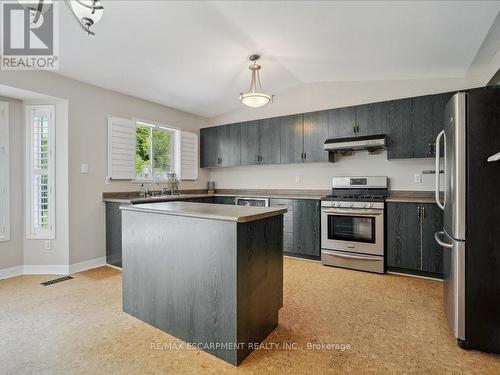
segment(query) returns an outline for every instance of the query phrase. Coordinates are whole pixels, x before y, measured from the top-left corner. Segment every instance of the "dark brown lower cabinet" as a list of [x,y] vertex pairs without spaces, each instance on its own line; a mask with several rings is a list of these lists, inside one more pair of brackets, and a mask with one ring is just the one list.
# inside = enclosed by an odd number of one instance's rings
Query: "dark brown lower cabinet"
[[404,203],[388,202],[387,207],[387,265],[390,270],[442,277],[443,267],[443,256],[442,249],[435,242],[434,237],[434,233],[442,229],[443,225],[443,216],[442,212],[435,204],[427,203]]
[[124,205],[123,203],[113,202],[106,202],[106,215],[105,219],[106,225],[106,263],[118,267],[122,268],[122,223],[120,206]]
[[290,199],[270,199],[270,206],[284,206],[289,210],[284,216],[284,251],[285,255],[295,256],[312,259],[320,259],[320,200]]

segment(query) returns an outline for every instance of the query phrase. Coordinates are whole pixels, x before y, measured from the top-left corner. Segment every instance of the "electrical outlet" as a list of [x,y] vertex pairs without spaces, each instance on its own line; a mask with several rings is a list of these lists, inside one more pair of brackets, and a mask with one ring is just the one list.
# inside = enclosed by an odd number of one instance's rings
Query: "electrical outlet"
[[300,178],[297,174],[297,176],[295,176],[295,183],[298,184],[300,183]]
[[87,163],[82,163],[81,166],[81,173],[83,174],[87,174],[89,172],[89,168]]
[[414,174],[414,182],[417,183],[421,183],[421,174]]
[[51,248],[51,240],[45,240],[45,244],[44,246],[45,250],[50,250]]

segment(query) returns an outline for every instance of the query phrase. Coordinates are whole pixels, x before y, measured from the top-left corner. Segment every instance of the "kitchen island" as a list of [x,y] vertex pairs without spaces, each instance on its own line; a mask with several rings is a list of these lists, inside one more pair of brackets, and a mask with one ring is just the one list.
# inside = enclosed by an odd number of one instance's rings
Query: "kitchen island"
[[122,206],[123,276],[123,311],[234,365],[238,365],[252,351],[256,344],[262,342],[278,324],[278,312],[283,304],[283,215],[287,209],[181,202],[166,202]]

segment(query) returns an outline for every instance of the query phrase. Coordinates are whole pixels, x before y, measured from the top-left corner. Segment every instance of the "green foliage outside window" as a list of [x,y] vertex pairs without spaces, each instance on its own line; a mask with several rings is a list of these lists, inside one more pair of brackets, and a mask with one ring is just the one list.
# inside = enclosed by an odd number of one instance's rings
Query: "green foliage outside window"
[[153,130],[153,153],[154,175],[161,175],[170,172],[170,166],[171,144],[171,133],[166,131],[157,130]]
[[[155,176],[162,175],[171,171],[171,159],[172,133],[168,131],[154,129],[147,127],[142,127],[138,126],[136,130],[136,152],[135,167],[136,175],[142,175],[143,168],[152,168]],[[151,154],[153,159],[151,164]]]
[[136,127],[136,160],[135,165],[136,175],[140,175],[142,173],[143,167],[151,167],[150,155],[151,151],[151,129],[147,127]]

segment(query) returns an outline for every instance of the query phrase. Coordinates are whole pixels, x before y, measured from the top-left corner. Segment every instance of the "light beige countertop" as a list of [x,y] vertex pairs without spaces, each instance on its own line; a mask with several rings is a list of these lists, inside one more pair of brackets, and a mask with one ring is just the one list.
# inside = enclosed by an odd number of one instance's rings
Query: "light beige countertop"
[[274,216],[281,215],[287,212],[287,208],[265,207],[254,207],[218,204],[210,204],[187,202],[164,202],[160,203],[150,203],[129,205],[120,207],[123,210],[145,212],[149,213],[191,217],[235,222],[242,223],[249,222]]
[[153,203],[183,200],[197,198],[213,197],[215,194],[208,194],[189,194],[167,195],[152,196],[146,197],[141,197],[136,195],[129,197],[103,197],[103,201],[108,202],[131,204],[149,203]]
[[[218,196],[263,198],[278,199],[302,199],[319,200],[323,197],[332,193],[329,191],[311,190],[243,190],[221,189],[214,194],[209,194],[202,190],[181,192],[179,195],[165,195],[144,197],[140,197],[138,192],[111,192],[103,193],[103,201],[128,204],[152,203],[175,201],[180,201],[188,199],[214,197]],[[389,192],[389,195],[386,201],[391,202],[424,203],[435,203],[434,191],[400,191],[394,190]]]
[[388,202],[415,203],[435,203],[435,191],[390,191],[388,196],[386,200]]
[[178,195],[164,195],[144,197],[140,197],[138,191],[124,192],[107,192],[103,193],[103,202],[126,203],[132,204],[174,201],[189,199],[221,196],[225,196],[246,198],[250,197],[255,198],[286,199],[296,199],[319,200],[332,192],[328,190],[279,190],[275,189],[267,190],[260,189],[256,190],[244,190],[220,189],[214,194],[208,194],[205,190],[185,191]]

